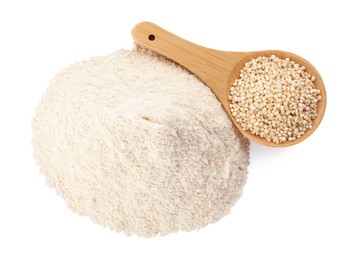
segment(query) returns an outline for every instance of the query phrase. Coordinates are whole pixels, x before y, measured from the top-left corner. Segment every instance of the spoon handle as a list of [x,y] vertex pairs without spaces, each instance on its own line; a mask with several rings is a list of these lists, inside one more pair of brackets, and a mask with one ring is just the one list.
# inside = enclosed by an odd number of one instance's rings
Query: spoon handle
[[175,35],[152,23],[147,22],[143,22],[138,24],[133,28],[132,33],[134,40],[137,44],[160,54],[176,62],[189,70],[201,79],[205,84],[209,86],[216,95],[223,95],[223,91],[228,89],[228,79],[238,59],[238,54],[229,52],[215,50],[203,47],[190,42]]

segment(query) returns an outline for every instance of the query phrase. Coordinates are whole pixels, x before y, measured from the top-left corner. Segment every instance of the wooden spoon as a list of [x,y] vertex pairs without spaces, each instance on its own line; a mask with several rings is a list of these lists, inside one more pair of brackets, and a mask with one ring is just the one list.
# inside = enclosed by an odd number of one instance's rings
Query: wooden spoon
[[[284,147],[296,144],[304,140],[312,134],[321,122],[326,108],[326,91],[321,76],[311,63],[295,54],[283,51],[276,50],[272,50],[249,52],[233,52],[216,50],[203,47],[190,42],[179,37],[149,22],[142,22],[135,26],[132,31],[132,36],[137,44],[160,54],[172,60],[188,69],[207,85],[214,93],[223,106],[235,126],[239,129],[241,133],[252,141],[263,145],[275,147]],[[249,131],[244,131],[240,125],[231,114],[229,106],[231,103],[228,99],[230,92],[230,88],[235,80],[239,77],[240,71],[248,61],[259,56],[269,56],[273,54],[282,59],[289,58],[294,61],[305,67],[307,72],[316,77],[314,84],[316,89],[320,89],[322,98],[319,102],[317,110],[318,115],[313,121],[312,129],[307,130],[304,135],[292,141],[288,141],[277,144],[273,142],[269,142],[264,138],[253,134]]]

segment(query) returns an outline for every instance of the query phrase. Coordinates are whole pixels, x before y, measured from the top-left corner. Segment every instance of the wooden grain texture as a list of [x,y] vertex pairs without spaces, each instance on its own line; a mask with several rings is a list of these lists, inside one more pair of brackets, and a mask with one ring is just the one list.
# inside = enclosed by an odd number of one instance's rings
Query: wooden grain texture
[[[228,115],[234,124],[244,136],[257,143],[268,146],[277,147],[284,147],[296,144],[304,140],[312,134],[319,125],[324,115],[326,107],[326,92],[322,78],[318,72],[311,63],[299,56],[288,52],[277,50],[272,50],[249,52],[233,52],[216,50],[208,48],[192,43],[173,34],[152,23],[146,22],[142,22],[134,27],[132,31],[132,36],[137,44],[160,54],[172,60],[188,69],[206,84],[214,93],[223,106]],[[229,106],[230,102],[228,99],[230,92],[230,88],[235,79],[239,78],[240,71],[248,61],[259,56],[269,56],[273,54],[282,59],[288,58],[306,67],[307,72],[316,77],[315,87],[321,91],[322,98],[318,105],[317,116],[313,121],[313,125],[312,129],[307,130],[303,136],[293,141],[288,141],[278,144],[269,142],[265,139],[253,134],[249,131],[243,131],[241,126],[231,114]]]

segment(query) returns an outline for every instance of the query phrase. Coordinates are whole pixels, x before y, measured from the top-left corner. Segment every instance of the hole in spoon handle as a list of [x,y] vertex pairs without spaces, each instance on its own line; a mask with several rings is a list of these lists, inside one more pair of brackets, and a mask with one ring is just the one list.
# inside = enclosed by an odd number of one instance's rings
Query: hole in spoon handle
[[156,37],[155,36],[154,34],[149,34],[148,38],[150,42],[151,41],[154,41]]

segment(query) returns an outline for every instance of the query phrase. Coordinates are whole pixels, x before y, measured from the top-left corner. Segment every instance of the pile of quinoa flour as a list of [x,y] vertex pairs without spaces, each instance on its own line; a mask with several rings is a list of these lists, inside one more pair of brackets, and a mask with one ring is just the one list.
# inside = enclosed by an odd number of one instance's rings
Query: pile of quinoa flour
[[216,221],[229,213],[231,208],[241,195],[247,176],[247,167],[249,163],[248,142],[235,128],[211,90],[189,72],[171,62],[153,54],[139,49],[117,51],[108,56],[92,58],[69,67],[56,75],[42,98],[32,123],[34,152],[36,160],[49,185],[54,188],[72,210],[114,230],[146,237],[166,234],[180,230],[188,231],[201,228]]

